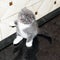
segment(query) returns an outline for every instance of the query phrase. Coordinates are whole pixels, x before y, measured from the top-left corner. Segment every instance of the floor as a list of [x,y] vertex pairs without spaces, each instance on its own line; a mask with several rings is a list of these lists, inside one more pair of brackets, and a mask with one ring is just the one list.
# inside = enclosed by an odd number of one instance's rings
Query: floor
[[[20,47],[20,45],[19,45],[15,47],[13,45],[11,45],[5,49],[0,52],[0,60],[60,60],[60,15],[58,16],[53,19],[51,21],[47,23],[45,25],[39,28],[39,33],[45,34],[44,35],[50,36],[52,38],[52,43],[51,44],[49,42],[48,39],[44,38],[44,37],[38,37],[38,40],[35,39],[33,48],[30,48],[30,50],[29,49],[27,49],[27,47],[25,47],[25,45],[24,45],[26,43],[22,42],[23,44],[22,44],[22,47]],[[29,52],[28,56],[30,56],[31,58],[28,59],[28,58],[25,59],[25,55],[27,55],[26,51],[27,52],[26,49],[29,50],[28,52]],[[19,50],[19,51],[15,52],[15,50],[13,50],[17,48],[17,50]],[[31,54],[32,53],[31,57],[29,54]],[[19,47],[18,49],[17,47]],[[33,51],[33,52],[30,52]],[[35,48],[33,49],[33,48]],[[23,47],[23,48],[22,47]],[[15,53],[14,53],[15,52]],[[33,57],[32,57],[33,56]]]

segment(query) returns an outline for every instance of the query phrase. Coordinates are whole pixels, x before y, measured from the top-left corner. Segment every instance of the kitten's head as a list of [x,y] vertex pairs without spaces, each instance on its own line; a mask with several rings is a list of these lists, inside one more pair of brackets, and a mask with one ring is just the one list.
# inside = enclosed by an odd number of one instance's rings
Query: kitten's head
[[24,8],[19,12],[18,17],[18,18],[20,21],[21,22],[25,24],[31,24],[34,20],[35,22],[35,17],[33,13],[33,12],[26,8]]

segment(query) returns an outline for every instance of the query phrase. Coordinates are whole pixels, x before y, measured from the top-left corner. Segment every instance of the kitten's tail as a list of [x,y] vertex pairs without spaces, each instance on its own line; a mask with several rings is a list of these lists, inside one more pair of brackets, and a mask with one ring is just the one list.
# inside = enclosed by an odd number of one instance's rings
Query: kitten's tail
[[37,34],[38,37],[42,37],[48,40],[51,45],[52,43],[52,38],[50,36],[42,34]]

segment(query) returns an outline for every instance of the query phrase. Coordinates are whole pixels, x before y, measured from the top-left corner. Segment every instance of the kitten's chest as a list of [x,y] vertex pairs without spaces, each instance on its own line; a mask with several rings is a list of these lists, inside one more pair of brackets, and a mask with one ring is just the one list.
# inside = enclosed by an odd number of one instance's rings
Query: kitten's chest
[[22,37],[27,38],[28,36],[25,30],[29,28],[31,26],[27,24],[18,23],[20,33]]

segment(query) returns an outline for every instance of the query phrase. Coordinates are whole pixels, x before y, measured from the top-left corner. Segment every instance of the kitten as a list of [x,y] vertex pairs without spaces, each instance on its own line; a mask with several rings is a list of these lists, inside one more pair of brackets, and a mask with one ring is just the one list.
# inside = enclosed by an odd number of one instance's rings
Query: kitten
[[38,34],[38,29],[37,25],[34,14],[33,15],[32,11],[28,10],[30,9],[24,8],[19,12],[18,16],[18,20],[17,18],[16,23],[17,34],[16,38],[13,42],[13,44],[17,44],[21,41],[22,41],[23,38],[26,38],[26,45],[27,47],[31,47],[33,42],[33,38]]

